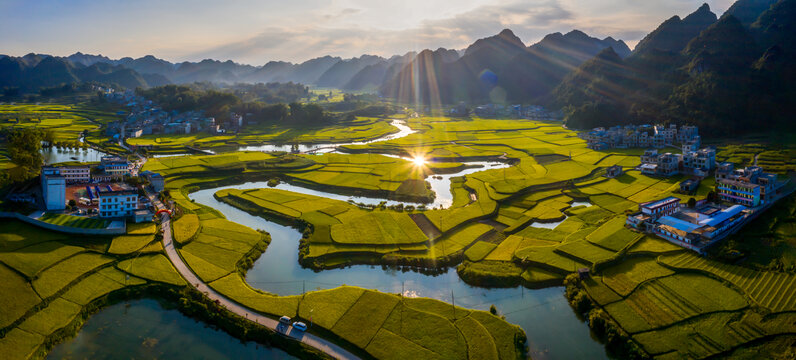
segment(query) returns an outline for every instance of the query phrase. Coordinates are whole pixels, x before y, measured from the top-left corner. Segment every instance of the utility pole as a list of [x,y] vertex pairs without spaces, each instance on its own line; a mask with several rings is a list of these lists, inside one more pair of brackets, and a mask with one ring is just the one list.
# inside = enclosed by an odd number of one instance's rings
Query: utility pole
[[401,321],[399,327],[399,335],[403,336],[402,335],[403,333],[403,319],[404,305],[403,301],[404,297],[403,298],[404,292],[404,281],[402,281],[401,301],[401,305],[400,318]]
[[440,220],[440,230],[441,234],[440,234],[439,238],[442,244],[442,248],[443,254],[441,255],[445,256],[445,243],[443,239],[442,239],[444,235],[443,225],[444,217],[441,217]]
[[452,289],[451,291],[452,300],[453,312],[453,317],[454,321],[456,320],[455,307],[455,299],[454,294]]

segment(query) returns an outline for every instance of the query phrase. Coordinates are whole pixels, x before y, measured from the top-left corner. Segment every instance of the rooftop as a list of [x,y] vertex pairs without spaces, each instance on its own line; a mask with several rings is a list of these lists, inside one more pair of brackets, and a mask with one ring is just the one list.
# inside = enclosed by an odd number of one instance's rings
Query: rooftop
[[659,200],[649,202],[645,203],[642,203],[641,206],[649,208],[655,208],[667,205],[673,203],[677,202],[677,203],[681,202],[679,198],[673,196],[669,196],[669,197]]
[[743,181],[739,181],[726,179],[719,179],[718,181],[719,183],[728,185],[741,187],[746,188],[754,188],[759,187],[759,185],[752,183]]
[[742,212],[747,209],[745,206],[739,205],[735,205],[720,211],[714,214],[711,218],[700,221],[700,225],[715,226],[725,221]]

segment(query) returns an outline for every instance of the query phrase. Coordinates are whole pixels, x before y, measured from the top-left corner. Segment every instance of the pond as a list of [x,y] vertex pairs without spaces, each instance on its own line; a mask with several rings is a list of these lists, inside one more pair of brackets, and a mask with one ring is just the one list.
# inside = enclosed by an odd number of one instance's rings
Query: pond
[[103,309],[89,318],[76,337],[54,347],[48,357],[50,359],[98,359],[123,358],[204,359],[295,359],[281,349],[269,348],[253,342],[244,343],[222,331],[209,327],[205,324],[192,319],[173,309],[166,309],[156,300],[146,299],[116,304]]
[[257,260],[247,274],[246,281],[252,286],[274,294],[287,295],[300,294],[304,291],[333,288],[344,284],[397,293],[403,291],[406,296],[430,297],[468,308],[487,310],[493,303],[507,320],[522,327],[527,333],[531,355],[535,359],[564,359],[581,358],[598,359],[607,357],[603,345],[592,338],[588,326],[576,316],[563,295],[563,287],[531,290],[520,287],[504,289],[490,289],[471,286],[463,282],[453,268],[440,275],[427,275],[411,271],[406,272],[378,266],[360,265],[318,272],[301,267],[298,262],[298,243],[302,234],[293,227],[282,225],[242,211],[215,199],[212,195],[223,187],[198,191],[188,196],[197,202],[217,209],[230,220],[249,227],[269,231],[272,241],[265,253]]
[[[566,214],[562,213],[564,217],[562,220],[554,222],[533,222],[528,226],[539,228],[543,228],[552,230],[565,221],[568,217]],[[573,208],[579,206],[589,207],[593,205],[589,202],[579,201],[574,201],[570,204],[570,208]]]
[[78,149],[60,148],[50,147],[48,148],[42,148],[40,152],[42,155],[46,165],[64,162],[78,161],[81,162],[99,162],[102,156],[108,155],[105,153],[92,148]]

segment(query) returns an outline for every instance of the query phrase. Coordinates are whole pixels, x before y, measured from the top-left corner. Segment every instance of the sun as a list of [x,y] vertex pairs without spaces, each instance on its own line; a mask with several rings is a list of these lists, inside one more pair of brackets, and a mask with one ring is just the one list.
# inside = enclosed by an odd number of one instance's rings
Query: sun
[[427,161],[426,160],[422,155],[417,155],[413,157],[412,161],[416,167],[417,166],[420,167],[425,165]]

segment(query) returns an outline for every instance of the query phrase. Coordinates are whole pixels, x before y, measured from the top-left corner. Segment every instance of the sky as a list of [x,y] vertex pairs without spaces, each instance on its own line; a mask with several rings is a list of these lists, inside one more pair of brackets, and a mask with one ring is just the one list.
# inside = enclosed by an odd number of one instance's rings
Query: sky
[[[649,32],[671,16],[685,17],[706,1],[676,0],[475,0],[281,0],[0,0],[0,54],[20,56],[31,52],[63,56],[79,51],[88,54],[100,54],[114,58],[151,55],[171,61],[198,61],[208,58],[258,65],[274,60],[298,62],[325,55],[340,56],[346,58],[369,54],[387,57],[415,50],[444,48],[463,49],[477,39],[496,34],[508,27],[528,45],[537,42],[547,34],[577,29],[600,39],[609,36],[624,40],[631,48]],[[713,12],[719,16],[731,5],[732,0],[707,1]]]

